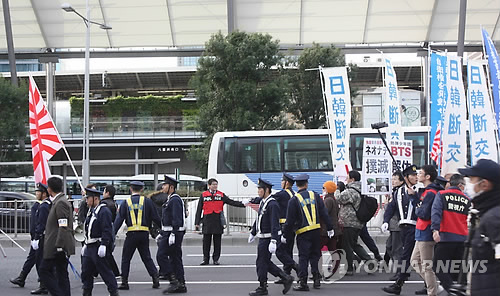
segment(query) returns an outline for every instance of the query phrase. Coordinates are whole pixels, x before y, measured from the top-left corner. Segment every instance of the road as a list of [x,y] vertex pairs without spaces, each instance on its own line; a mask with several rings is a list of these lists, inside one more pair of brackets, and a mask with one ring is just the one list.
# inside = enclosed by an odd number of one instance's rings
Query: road
[[[202,259],[201,246],[187,246],[183,247],[186,278],[188,291],[187,295],[202,295],[206,296],[219,295],[246,295],[258,286],[257,278],[255,269],[256,247],[255,243],[251,245],[223,246],[222,254],[219,266],[210,265],[206,266],[198,266]],[[380,288],[391,283],[388,279],[393,274],[379,273],[369,275],[363,271],[362,272],[333,283],[323,284],[320,290],[315,290],[310,283],[311,291],[307,294],[316,295],[386,295]],[[16,247],[5,248],[8,258],[0,258],[0,295],[29,295],[29,291],[37,287],[37,276],[34,269],[30,274],[24,288],[20,288],[11,284],[8,279],[17,276],[26,257],[26,253]],[[129,279],[130,291],[120,291],[120,295],[161,295],[163,290],[168,286],[168,282],[162,281],[160,290],[152,289],[151,280],[144,267],[137,251],[131,265],[131,273]],[[414,273],[405,287],[401,295],[414,295],[415,290],[423,288],[423,281]],[[70,277],[72,289],[72,295],[81,295],[81,282],[70,272]],[[273,284],[274,277],[269,275],[269,295],[281,295],[282,286]],[[97,277],[94,289],[93,295],[107,295],[107,291],[103,282]],[[120,266],[122,247],[117,247],[115,251],[115,257]],[[80,270],[80,256],[73,256],[70,261]],[[304,293],[291,291],[287,295],[299,295]],[[153,258],[156,254],[156,247],[151,247]],[[273,255],[273,259],[279,266],[279,263]],[[79,247],[76,254],[79,254]]]

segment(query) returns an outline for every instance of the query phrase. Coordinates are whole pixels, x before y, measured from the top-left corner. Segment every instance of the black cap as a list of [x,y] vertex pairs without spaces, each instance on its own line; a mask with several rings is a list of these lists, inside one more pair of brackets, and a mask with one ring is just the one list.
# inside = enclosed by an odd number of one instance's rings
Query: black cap
[[163,183],[166,184],[176,185],[180,182],[174,178],[172,178],[166,175],[164,175],[164,179]]
[[273,185],[272,183],[266,180],[262,179],[259,178],[258,181],[258,188],[267,188],[271,189]]
[[37,187],[35,191],[46,192],[48,192],[48,186],[42,183],[37,183]]
[[283,180],[287,181],[293,184],[294,182],[294,178],[291,174],[285,173],[283,173]]
[[140,181],[131,181],[130,184],[131,185],[144,187],[145,186],[144,182]]
[[85,188],[86,196],[87,197],[92,197],[96,196],[99,197],[102,193],[99,191],[95,189],[91,188]]
[[411,165],[407,167],[403,170],[403,176],[409,176],[407,175],[417,174],[417,166],[415,165]]
[[449,181],[445,178],[441,176],[437,176],[435,182],[436,183],[442,186],[442,187],[446,187],[445,186]]
[[308,181],[309,177],[309,175],[307,174],[301,174],[297,176],[294,179],[294,181]]
[[500,182],[500,165],[492,160],[484,159],[479,159],[475,165],[471,167],[458,169],[459,173],[465,176],[472,177],[479,177],[490,181],[496,184]]

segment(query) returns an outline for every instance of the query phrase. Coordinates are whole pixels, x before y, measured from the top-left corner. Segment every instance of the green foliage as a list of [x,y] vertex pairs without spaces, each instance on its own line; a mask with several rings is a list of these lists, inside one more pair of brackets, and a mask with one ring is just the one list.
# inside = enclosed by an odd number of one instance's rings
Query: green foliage
[[[180,116],[184,115],[184,109],[192,110],[194,106],[194,102],[182,102],[182,95],[165,97],[147,95],[149,96],[135,97],[126,97],[120,96],[108,98],[105,104],[96,109],[96,105],[91,107],[91,113],[102,112],[107,118],[120,117],[130,117],[141,116],[145,117],[150,116]],[[83,98],[72,97],[70,100],[72,116],[74,118],[83,117]]]
[[[326,121],[321,84],[318,71],[306,71],[306,69],[315,69],[319,66],[326,67],[337,67],[346,65],[344,55],[340,49],[336,48],[332,45],[328,47],[322,47],[314,42],[312,47],[305,49],[299,57],[293,57],[288,60],[288,65],[297,68],[288,71],[291,87],[290,93],[291,101],[288,107],[288,111],[298,123],[303,124],[305,128],[311,129],[322,128],[326,127]],[[349,79],[352,80],[357,70],[355,65],[350,64],[348,70]],[[355,91],[351,86],[351,98],[355,97]]]
[[[28,86],[23,82],[20,87],[13,86],[10,81],[0,77],[0,161],[16,161],[29,160],[29,155],[25,150],[25,143],[31,141],[27,138],[28,132],[28,121],[29,115],[28,111],[29,107],[28,98]],[[33,170],[27,166],[0,166],[0,176],[6,176],[10,175],[15,176],[30,174],[29,169]]]
[[[267,34],[240,32],[236,31],[226,36],[220,33],[213,35],[206,44],[203,56],[199,59],[198,70],[190,82],[198,99],[199,110],[198,123],[200,130],[206,134],[208,139],[202,147],[192,149],[190,155],[203,168],[208,157],[208,149],[212,136],[218,131],[229,131],[279,129],[288,127],[285,120],[283,111],[287,103],[287,92],[288,84],[286,78],[282,73],[282,56],[279,51],[279,42]],[[278,69],[278,75],[273,75],[274,69]]]

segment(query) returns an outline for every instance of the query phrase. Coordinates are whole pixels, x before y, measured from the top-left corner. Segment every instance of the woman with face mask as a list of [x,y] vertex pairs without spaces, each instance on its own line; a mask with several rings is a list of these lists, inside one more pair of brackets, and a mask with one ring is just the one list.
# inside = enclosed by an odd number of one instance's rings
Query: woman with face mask
[[465,186],[465,192],[472,200],[473,208],[478,210],[479,223],[476,228],[470,230],[472,238],[472,263],[477,264],[478,268],[472,268],[471,295],[499,295],[500,287],[500,245],[500,165],[492,160],[481,159],[472,167],[458,170],[462,175],[470,177]]

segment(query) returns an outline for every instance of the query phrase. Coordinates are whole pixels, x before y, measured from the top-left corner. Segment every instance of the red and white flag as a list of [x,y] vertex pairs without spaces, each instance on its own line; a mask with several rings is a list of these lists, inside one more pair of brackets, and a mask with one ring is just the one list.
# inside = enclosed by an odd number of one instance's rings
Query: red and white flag
[[441,125],[438,126],[438,127],[433,141],[431,155],[431,159],[435,161],[441,168],[442,166],[442,161],[441,163],[440,158],[442,155],[441,135]]
[[29,121],[34,173],[35,182],[47,184],[47,180],[51,175],[48,160],[50,160],[56,152],[62,148],[63,144],[52,119],[48,112],[34,79],[30,75],[29,82]]

